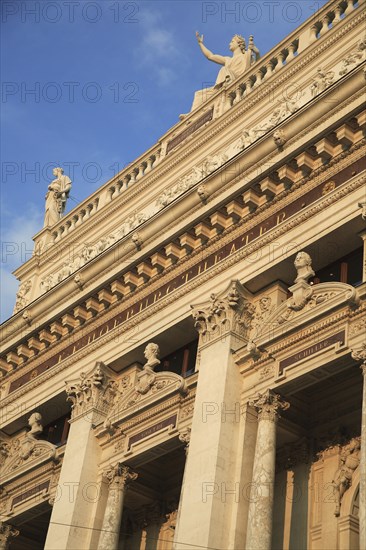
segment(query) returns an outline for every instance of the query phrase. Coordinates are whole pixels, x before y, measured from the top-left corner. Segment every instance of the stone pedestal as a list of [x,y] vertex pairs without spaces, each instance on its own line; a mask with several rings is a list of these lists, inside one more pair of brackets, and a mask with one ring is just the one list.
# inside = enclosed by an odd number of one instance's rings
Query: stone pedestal
[[235,280],[225,291],[218,295],[212,294],[209,302],[192,307],[196,327],[200,334],[199,351],[199,375],[189,448],[182,487],[174,545],[175,550],[200,547],[229,548],[229,537],[233,506],[237,506],[239,485],[236,475],[236,461],[242,450],[238,451],[241,416],[240,405],[241,379],[239,371],[233,360],[231,350],[245,345],[248,330],[253,312],[251,305],[247,299],[245,289]]
[[110,468],[105,472],[105,476],[108,480],[109,486],[107,501],[104,516],[101,533],[98,546],[98,550],[117,550],[118,546],[119,534],[123,510],[123,505],[125,493],[128,482],[137,479],[137,474],[132,472],[127,466],[118,464]]
[[279,410],[288,408],[289,404],[285,402],[276,394],[268,390],[263,395],[259,394],[251,404],[258,410],[258,427],[254,461],[247,530],[246,548],[252,550],[271,550],[273,505],[275,473],[276,443],[276,425],[279,415]]
[[97,483],[98,475],[98,465],[100,461],[100,448],[94,435],[94,425],[99,423],[105,416],[106,411],[113,398],[115,390],[113,380],[106,374],[107,370],[100,362],[88,374],[82,373],[79,380],[72,383],[67,384],[66,391],[72,403],[72,414],[70,430],[55,499],[45,546],[46,550],[74,549],[88,548],[93,531],[95,516],[95,509],[99,494],[100,487]]

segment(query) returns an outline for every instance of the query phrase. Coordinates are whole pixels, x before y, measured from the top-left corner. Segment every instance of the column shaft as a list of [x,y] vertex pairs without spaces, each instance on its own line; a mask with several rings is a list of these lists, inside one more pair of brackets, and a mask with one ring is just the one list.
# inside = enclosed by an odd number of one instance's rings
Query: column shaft
[[258,427],[254,461],[248,518],[246,546],[247,550],[271,550],[272,540],[273,507],[275,472],[276,444],[276,424],[279,417],[279,410],[288,408],[289,404],[281,399],[279,395],[268,390],[263,394],[259,394],[250,404],[258,410]]
[[257,442],[256,445],[250,501],[248,518],[247,541],[247,548],[251,550],[271,550],[274,484],[275,474],[276,438],[276,426],[275,421],[263,419],[258,422]]
[[124,499],[127,483],[137,478],[137,474],[133,472],[126,466],[118,464],[116,466],[112,466],[105,471],[104,476],[109,480],[109,489],[102,527],[98,545],[98,550],[117,550],[123,510]]

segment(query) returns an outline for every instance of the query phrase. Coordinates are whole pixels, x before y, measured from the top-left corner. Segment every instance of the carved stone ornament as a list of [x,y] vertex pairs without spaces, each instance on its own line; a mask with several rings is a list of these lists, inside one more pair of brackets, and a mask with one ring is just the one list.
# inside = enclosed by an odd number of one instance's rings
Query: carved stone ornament
[[202,184],[197,187],[197,193],[202,203],[205,204],[207,203],[208,195],[206,188],[204,184]]
[[0,521],[0,549],[4,549],[8,548],[9,540],[9,539],[13,537],[17,537],[20,533],[20,531],[7,523]]
[[124,489],[128,483],[137,479],[139,474],[133,472],[128,466],[118,463],[116,465],[108,467],[103,473],[103,475],[108,481],[110,487],[115,488]]
[[181,430],[178,437],[181,442],[185,444],[185,451],[187,455],[188,453],[191,435],[191,429],[192,428],[188,427]]
[[290,405],[289,403],[283,400],[281,396],[275,393],[270,390],[266,390],[263,394],[259,393],[252,399],[254,400],[249,401],[249,405],[253,407],[257,410],[258,416],[258,421],[264,420],[268,420],[274,422],[276,422],[280,417],[279,411],[288,409]]
[[166,371],[156,373],[149,367],[145,365],[142,371],[138,374],[136,385],[123,392],[118,392],[118,395],[108,415],[104,425],[109,429],[132,408],[138,406],[139,411],[165,396],[178,392],[183,396],[188,392],[186,381],[182,377],[175,373]]
[[28,434],[31,435],[35,436],[40,434],[43,430],[42,419],[42,415],[38,412],[34,412],[30,417],[28,420],[28,423],[31,429]]
[[366,343],[363,343],[360,349],[356,350],[352,350],[352,351],[351,355],[354,360],[362,362],[361,363],[361,368],[364,376],[366,376]]
[[[0,459],[2,483],[8,482],[11,479],[20,475],[24,472],[37,466],[49,460],[55,460],[56,454],[56,446],[50,442],[37,439],[34,434],[38,435],[41,425],[37,419],[33,424],[32,415],[29,420],[31,430],[27,433],[23,433],[15,439],[10,439],[5,442],[0,442]],[[32,434],[32,428],[36,430]]]
[[344,494],[352,484],[352,478],[355,471],[360,464],[361,454],[361,437],[357,437],[350,440],[352,441],[342,449],[340,456],[340,466],[334,476],[332,483],[336,500],[335,516],[339,517],[340,513],[341,502]]
[[30,326],[32,323],[33,319],[31,314],[29,310],[25,310],[22,316],[22,317],[26,323]]
[[261,337],[265,335],[269,327],[275,327],[283,324],[289,321],[293,321],[294,317],[300,314],[304,314],[311,310],[318,308],[319,313],[330,305],[335,306],[347,302],[353,307],[358,306],[360,300],[358,291],[352,286],[344,283],[336,282],[329,282],[312,285],[308,284],[308,279],[314,276],[315,274],[311,266],[311,257],[306,252],[302,251],[296,255],[294,263],[297,273],[295,284],[288,288],[292,293],[292,297],[287,300],[269,314],[262,323],[258,323],[256,330],[257,336]]
[[358,207],[362,209],[362,211],[361,216],[364,221],[366,221],[366,201],[364,202],[358,203]]
[[91,409],[96,409],[102,413],[106,413],[112,404],[117,393],[117,383],[112,379],[105,366],[102,362],[97,362],[94,368],[87,373],[81,372],[79,380],[71,382],[65,382],[66,386],[67,400],[72,402],[72,418],[85,413]]
[[194,325],[200,335],[201,343],[204,343],[229,332],[233,332],[245,339],[248,335],[254,315],[255,309],[253,305],[248,299],[249,293],[241,284],[238,280],[232,280],[226,290],[218,294],[212,293],[209,302],[191,306]]
[[318,67],[316,75],[315,75],[313,84],[310,87],[312,97],[316,97],[333,83],[335,75],[333,71],[326,71],[320,67]]
[[281,129],[277,129],[273,134],[273,138],[274,142],[280,152],[281,151],[283,150],[283,147],[287,140],[284,131]]
[[137,232],[132,235],[131,239],[135,246],[138,251],[141,250],[143,243],[142,239],[139,233],[138,234]]
[[13,313],[14,314],[16,313],[25,307],[29,302],[29,296],[32,284],[30,279],[20,284],[19,289],[16,295],[16,301]]

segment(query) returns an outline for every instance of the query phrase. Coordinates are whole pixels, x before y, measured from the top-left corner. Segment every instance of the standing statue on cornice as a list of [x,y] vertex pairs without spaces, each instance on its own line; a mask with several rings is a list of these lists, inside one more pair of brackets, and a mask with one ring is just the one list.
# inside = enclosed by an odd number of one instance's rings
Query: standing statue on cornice
[[69,177],[65,175],[63,169],[59,167],[53,169],[53,175],[57,177],[51,183],[48,187],[48,191],[46,195],[44,227],[52,226],[60,220],[65,209],[66,203],[71,187],[71,181]]
[[253,36],[250,36],[247,50],[245,39],[239,35],[234,35],[228,47],[232,52],[233,56],[225,56],[212,53],[203,43],[203,36],[196,32],[197,41],[202,52],[206,58],[220,65],[223,65],[218,74],[214,88],[209,88],[196,92],[191,111],[193,110],[209,97],[214,91],[220,88],[226,83],[230,83],[246,72],[260,57],[259,51],[254,44]]

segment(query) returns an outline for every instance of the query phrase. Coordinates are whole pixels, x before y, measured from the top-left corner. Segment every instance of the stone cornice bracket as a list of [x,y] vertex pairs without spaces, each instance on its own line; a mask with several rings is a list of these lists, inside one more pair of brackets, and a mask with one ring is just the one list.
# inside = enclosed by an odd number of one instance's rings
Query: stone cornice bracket
[[361,348],[357,350],[351,350],[351,356],[354,360],[358,361],[362,361],[360,366],[363,374],[366,378],[366,343],[363,343]]
[[231,332],[242,339],[247,340],[251,325],[254,316],[255,308],[252,303],[248,300],[249,293],[238,280],[232,280],[226,290],[217,294],[211,293],[209,302],[191,306],[194,325],[200,336],[200,345],[221,337],[227,333]]
[[113,466],[109,466],[103,473],[103,477],[107,479],[111,489],[118,489],[123,490],[127,487],[129,483],[137,479],[138,478],[138,474],[132,471],[129,467],[119,463]]
[[4,522],[0,521],[0,548],[5,550],[8,546],[8,539],[11,537],[15,537],[19,535],[20,531],[12,526]]
[[281,396],[275,393],[268,389],[263,394],[259,393],[250,401],[249,400],[249,405],[255,408],[257,412],[259,421],[263,420],[267,420],[275,422],[280,418],[279,410],[286,410],[290,407],[289,403],[283,400]]
[[71,382],[65,382],[66,386],[67,400],[72,402],[72,415],[71,420],[75,420],[78,416],[83,415],[92,410],[96,410],[103,415],[106,415],[109,409],[113,404],[117,391],[117,383],[112,377],[107,367],[101,362],[97,362],[93,368],[87,373],[82,372],[79,379]]

